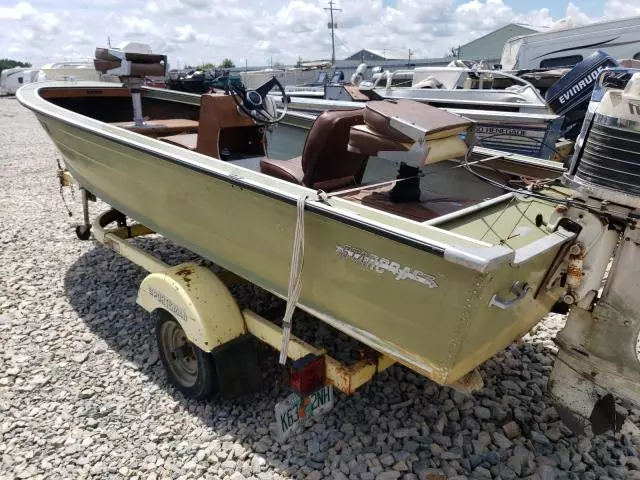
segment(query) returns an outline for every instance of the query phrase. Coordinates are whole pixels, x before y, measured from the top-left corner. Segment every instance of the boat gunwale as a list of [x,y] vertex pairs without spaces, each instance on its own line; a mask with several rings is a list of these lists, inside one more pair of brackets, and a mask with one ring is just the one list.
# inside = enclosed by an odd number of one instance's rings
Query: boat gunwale
[[[258,173],[236,165],[226,163],[219,159],[192,152],[187,153],[222,163],[222,165],[205,165],[200,159],[182,158],[162,150],[153,145],[144,145],[137,141],[138,134],[119,129],[118,135],[108,129],[100,129],[92,125],[83,125],[75,116],[110,127],[109,124],[56,105],[40,95],[40,91],[49,88],[79,88],[122,89],[123,85],[116,83],[83,81],[70,84],[66,82],[44,82],[37,84],[27,84],[19,89],[16,96],[21,104],[38,114],[140,152],[168,161],[172,163],[254,192],[286,203],[293,206],[300,196],[293,192],[284,190],[275,185],[261,186],[251,179],[234,174],[234,168],[250,171],[252,175]],[[419,222],[415,222],[383,212],[378,212],[383,216],[391,216],[396,223],[419,226],[427,231],[431,230],[441,236],[450,237],[445,242],[427,238],[425,234],[420,234],[371,219],[337,206],[309,198],[304,209],[340,222],[437,256],[479,272],[488,272],[505,263],[512,262],[515,257],[515,250],[501,246],[488,244],[472,238]],[[303,190],[299,193],[308,195],[311,190],[307,187],[287,183],[288,189]],[[175,149],[184,154],[181,148],[163,144],[164,149]],[[455,244],[456,239],[464,241],[469,245]],[[220,171],[221,166],[228,168],[229,172]],[[65,115],[54,115],[57,109]],[[131,135],[136,135],[134,139],[126,138]],[[48,112],[46,107],[53,110]],[[270,177],[271,181],[278,180]]]

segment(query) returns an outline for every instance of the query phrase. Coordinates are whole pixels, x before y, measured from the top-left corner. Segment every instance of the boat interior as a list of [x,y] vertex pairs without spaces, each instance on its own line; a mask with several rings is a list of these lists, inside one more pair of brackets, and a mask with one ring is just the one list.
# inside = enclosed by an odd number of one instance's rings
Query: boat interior
[[[516,195],[511,188],[551,182],[562,174],[562,165],[509,154],[473,149],[474,125],[470,120],[427,105],[407,100],[368,102],[364,109],[348,111],[327,111],[319,115],[308,132],[291,126],[260,121],[232,92],[214,92],[200,96],[132,85],[125,81],[123,86],[87,87],[42,87],[38,94],[43,99],[65,109],[149,138],[215,159],[312,189],[363,207],[367,210],[381,211],[417,222],[464,232],[470,222],[456,222],[462,215],[484,209],[484,218],[477,220],[489,225],[480,239],[490,243],[503,242],[510,232],[496,233],[488,223],[493,215],[503,215],[506,209],[513,210],[507,230],[514,230],[523,222],[532,227],[536,211],[526,212],[534,202],[514,202]],[[266,101],[271,84],[260,91]]]

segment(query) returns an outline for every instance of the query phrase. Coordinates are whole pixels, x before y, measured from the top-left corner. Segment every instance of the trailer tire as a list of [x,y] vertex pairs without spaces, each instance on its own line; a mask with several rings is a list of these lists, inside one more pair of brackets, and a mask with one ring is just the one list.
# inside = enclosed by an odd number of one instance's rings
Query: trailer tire
[[208,399],[217,392],[217,382],[214,358],[211,354],[202,350],[188,340],[182,327],[175,317],[165,310],[159,309],[154,312],[156,316],[156,336],[159,354],[170,383],[187,397],[194,399]]

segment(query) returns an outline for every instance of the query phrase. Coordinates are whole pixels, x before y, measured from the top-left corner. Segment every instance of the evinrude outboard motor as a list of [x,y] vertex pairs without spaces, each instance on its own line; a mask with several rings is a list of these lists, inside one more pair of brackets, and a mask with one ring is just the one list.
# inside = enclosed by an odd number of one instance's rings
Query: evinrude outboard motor
[[601,51],[597,51],[578,64],[547,90],[545,99],[550,109],[556,114],[566,116],[563,128],[566,138],[573,140],[577,137],[584,118],[594,84],[600,72],[607,68],[619,67],[618,62],[612,57]]
[[617,398],[640,404],[640,362],[638,358],[637,344],[640,331],[640,70],[616,68],[599,73],[570,167],[562,181],[577,192],[569,209],[579,206],[582,213],[572,215],[582,230],[581,240],[570,247],[570,258],[566,278],[567,293],[564,301],[573,305],[565,327],[557,336],[559,351],[550,379],[551,393],[558,403],[558,410],[567,424],[578,430],[591,423],[594,434],[619,429],[624,419],[616,405]]

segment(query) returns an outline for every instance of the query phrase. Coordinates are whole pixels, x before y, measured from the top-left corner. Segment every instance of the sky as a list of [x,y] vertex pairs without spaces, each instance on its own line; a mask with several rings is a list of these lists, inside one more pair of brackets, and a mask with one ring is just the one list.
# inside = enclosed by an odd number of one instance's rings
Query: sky
[[[226,56],[240,66],[246,63],[256,66],[279,62],[291,64],[298,60],[330,59],[331,42],[328,24],[327,0],[34,0],[28,1],[0,0],[0,57],[30,62],[36,66],[55,61],[92,58],[95,47],[106,46],[108,36],[113,46],[128,40],[150,44],[154,52],[168,54],[171,67],[208,62],[219,64]],[[511,22],[546,28],[563,19],[575,25],[596,21],[640,15],[640,0],[589,0],[583,1],[531,0],[334,0],[335,7],[342,9],[336,12],[336,58],[344,58],[363,48],[397,51],[412,51],[414,58],[442,57],[452,47],[463,44]]]

